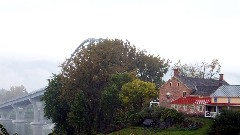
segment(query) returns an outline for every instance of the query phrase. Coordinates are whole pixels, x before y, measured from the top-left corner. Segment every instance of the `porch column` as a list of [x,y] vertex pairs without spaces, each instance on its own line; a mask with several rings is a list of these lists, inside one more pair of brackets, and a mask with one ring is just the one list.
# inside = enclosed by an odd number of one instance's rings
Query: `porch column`
[[10,120],[11,113],[12,115],[12,110],[14,109],[11,108],[7,108],[9,109],[0,109],[0,116],[1,114],[0,122],[7,130],[9,133],[9,134],[13,134],[13,132],[11,132],[13,128],[13,124],[11,118]]
[[15,125],[15,133],[18,133],[20,135],[25,135],[27,130],[27,124],[26,126],[27,120],[26,122],[25,116],[26,108],[27,108],[29,104],[21,105],[13,104],[12,106],[16,114],[16,118],[17,119],[13,120],[13,122]]
[[38,99],[29,99],[29,100],[33,106],[34,114],[34,121],[30,123],[33,127],[33,135],[43,135],[43,125],[46,125],[46,123],[44,119],[44,113],[43,109],[44,103]]

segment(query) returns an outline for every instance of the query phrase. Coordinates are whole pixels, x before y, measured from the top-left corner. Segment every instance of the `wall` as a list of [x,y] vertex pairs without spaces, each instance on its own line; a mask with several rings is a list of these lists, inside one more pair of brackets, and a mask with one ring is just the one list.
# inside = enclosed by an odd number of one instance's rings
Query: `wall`
[[[186,91],[186,96],[190,96],[191,91],[192,90],[187,87],[175,77],[174,76],[169,80],[160,88],[159,95],[159,105],[164,107],[171,108],[171,104],[170,103],[175,100],[183,96],[183,91]],[[169,91],[170,95],[169,97],[166,96]],[[171,87],[170,85],[171,82]],[[179,87],[178,85],[179,82]]]
[[[212,103],[228,103],[228,97],[217,97],[217,102],[214,102],[214,97],[212,97],[211,100]],[[230,99],[230,103],[236,103],[240,104],[240,97],[231,97]]]
[[[203,116],[205,112],[205,107],[204,105],[192,104],[175,104],[171,105],[171,108],[178,110],[176,111],[182,112],[186,114],[195,115],[201,115]],[[201,105],[202,109],[200,111],[200,107]]]

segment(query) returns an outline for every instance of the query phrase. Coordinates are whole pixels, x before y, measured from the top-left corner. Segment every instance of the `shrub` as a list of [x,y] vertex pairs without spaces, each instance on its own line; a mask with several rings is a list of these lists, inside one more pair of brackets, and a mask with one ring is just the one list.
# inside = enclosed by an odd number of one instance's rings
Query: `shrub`
[[4,127],[4,126],[0,124],[0,131],[1,129],[0,134],[6,135],[9,135],[7,131]]
[[138,113],[132,114],[130,118],[130,121],[132,125],[139,126],[142,124],[145,119],[152,119],[154,123],[155,126],[162,128],[167,128],[173,126],[173,125],[181,123],[184,119],[184,118],[183,114],[180,113],[173,109],[169,109],[161,107],[155,107],[151,108],[145,108],[141,111]]
[[238,135],[240,132],[240,127],[239,129],[240,121],[240,112],[233,111],[229,110],[224,110],[221,114],[221,115],[216,116],[214,120],[210,131],[209,132],[210,135],[220,134],[221,135]]

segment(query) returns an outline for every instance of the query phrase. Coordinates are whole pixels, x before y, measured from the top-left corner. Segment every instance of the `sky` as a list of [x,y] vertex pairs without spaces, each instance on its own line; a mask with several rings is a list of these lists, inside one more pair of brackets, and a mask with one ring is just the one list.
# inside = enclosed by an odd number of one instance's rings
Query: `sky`
[[210,63],[212,59],[219,59],[222,66],[221,71],[224,75],[224,79],[231,84],[240,84],[240,62],[238,61],[240,40],[240,2],[237,0],[162,0],[90,0],[85,1],[81,0],[43,0],[39,1],[33,0],[8,0],[6,1],[0,1],[0,82],[0,88],[8,89],[12,86],[24,85],[29,92],[45,87],[48,83],[47,79],[51,78],[53,72],[56,74],[60,72],[59,65],[72,55],[75,49],[80,45],[82,41],[88,38],[116,38],[129,41],[140,49],[144,49],[151,54],[158,55],[162,58],[171,60],[173,64],[180,59],[184,63],[191,63],[205,61]]

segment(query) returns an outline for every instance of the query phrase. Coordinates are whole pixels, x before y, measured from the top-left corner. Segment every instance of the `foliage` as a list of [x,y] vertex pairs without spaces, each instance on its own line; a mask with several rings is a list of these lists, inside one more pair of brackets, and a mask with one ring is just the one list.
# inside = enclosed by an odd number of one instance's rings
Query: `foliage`
[[[87,125],[88,129],[86,134],[95,134],[101,132],[110,125],[115,124],[115,115],[117,119],[123,116],[124,112],[122,109],[122,105],[118,98],[119,92],[123,84],[131,80],[127,77],[117,75],[119,73],[132,73],[133,76],[148,80],[152,82],[156,82],[167,72],[168,66],[168,62],[161,58],[148,55],[143,51],[138,50],[127,41],[126,42],[117,39],[113,40],[107,39],[92,43],[90,45],[82,47],[81,49],[75,51],[71,58],[66,60],[61,66],[63,68],[57,78],[51,80],[48,86],[46,95],[44,99],[50,104],[45,107],[48,118],[52,118],[55,122],[59,124],[57,129],[65,131],[70,134],[71,133],[66,130],[74,128],[72,135],[78,131],[82,131],[80,126],[76,126],[82,120],[82,116],[76,114],[79,111],[86,111],[89,117]],[[82,100],[74,102],[79,99],[75,97],[80,91],[84,96],[84,103],[79,102]],[[108,107],[110,99],[115,104]],[[119,76],[113,79],[111,75]],[[142,67],[139,65],[149,65],[146,67]],[[52,102],[51,103],[51,98],[57,100]],[[74,121],[73,118],[77,118],[79,121]],[[58,117],[62,120],[57,120]],[[140,57],[140,53],[143,57]],[[67,119],[69,121],[63,121]]]
[[4,101],[8,100],[22,96],[26,95],[29,93],[25,90],[27,89],[22,85],[18,86],[14,86],[10,87],[10,90],[1,89],[0,97],[0,101]]
[[9,133],[7,131],[4,127],[4,126],[0,124],[0,131],[1,129],[0,135],[9,135]]
[[55,123],[55,130],[54,132],[60,135],[63,134],[71,134],[72,132],[72,127],[70,126],[69,125],[67,121],[66,121],[68,117],[67,116],[67,115],[70,110],[70,108],[66,101],[61,100],[61,97],[60,99],[62,85],[61,78],[59,75],[53,75],[51,79],[48,80],[48,85],[46,89],[46,91],[43,96],[42,99],[45,103],[44,110],[45,117],[52,120],[53,123]]
[[162,78],[164,74],[168,71],[169,65],[169,61],[168,59],[165,63],[165,60],[160,58],[159,56],[150,55],[149,53],[147,56],[146,51],[141,51],[137,53],[136,61],[137,71],[139,78],[139,79],[144,81],[149,82],[155,83],[156,87],[159,88],[163,83],[163,82]]
[[141,127],[131,127],[123,129],[119,131],[114,132],[107,135],[110,135],[142,135],[206,135],[209,129],[209,127],[211,124],[211,120],[209,119],[201,119],[199,120],[204,122],[203,127],[200,128],[195,130],[184,130],[176,128],[165,129],[161,130],[155,129],[148,129]]
[[77,134],[81,134],[88,133],[89,128],[88,130],[89,124],[88,126],[89,117],[86,110],[84,109],[86,108],[85,105],[85,100],[84,95],[82,91],[81,90],[78,94],[77,92],[74,102],[71,106],[70,113],[68,115],[68,119],[71,125],[73,125],[75,128],[75,133]]
[[131,121],[132,121],[134,125],[138,125],[138,126],[142,124],[145,119],[152,119],[154,122],[157,128],[159,128],[164,129],[172,126],[176,124],[179,124],[183,122],[184,118],[183,114],[180,113],[173,109],[170,109],[162,107],[155,107],[151,108],[147,107],[148,108],[145,108],[141,111],[133,115]]
[[224,110],[221,114],[221,115],[216,116],[213,122],[213,124],[209,133],[210,134],[215,135],[213,134],[229,135],[229,134],[234,135],[238,135],[240,132],[240,127],[239,129],[240,121],[240,112],[228,110]]
[[122,86],[122,89],[120,93],[120,97],[122,100],[124,104],[127,109],[131,109],[137,112],[141,110],[147,103],[148,106],[149,101],[154,98],[157,97],[157,91],[154,83],[146,82],[142,81],[138,79],[136,79],[131,82],[127,83]]
[[176,63],[174,64],[173,68],[178,68],[183,76],[192,77],[205,78],[209,79],[211,78],[216,79],[216,74],[217,76],[219,72],[220,73],[221,66],[219,60],[217,59],[213,59],[211,63],[208,63],[204,61],[199,63],[189,64],[182,64],[180,60]]
[[[119,131],[113,132],[107,135],[128,135],[132,134],[137,135],[145,135],[143,134],[150,135],[206,135],[210,129],[208,128],[210,127],[212,123],[212,119],[200,118],[191,118],[191,121],[194,121],[194,123],[200,123],[203,125],[197,129],[193,130],[186,130],[178,127],[178,125],[180,126],[181,124],[182,123],[176,125],[176,127],[174,127],[166,129],[147,128],[139,127],[131,127],[125,128]],[[162,108],[158,108],[156,109],[160,109]],[[189,124],[191,124],[190,122]]]
[[122,103],[119,97],[119,92],[121,91],[122,85],[131,81],[135,78],[135,75],[132,73],[118,73],[112,75],[107,87],[105,87],[101,94],[101,112],[103,116],[102,117],[102,125],[104,125],[103,129],[105,133],[110,132],[117,129],[115,128],[119,126],[119,121],[115,120],[123,115],[122,104]]

